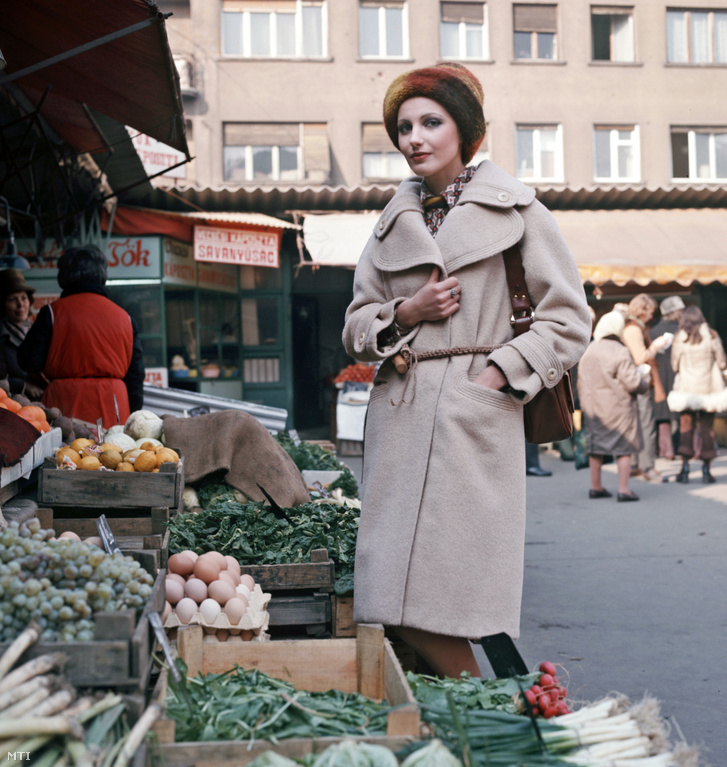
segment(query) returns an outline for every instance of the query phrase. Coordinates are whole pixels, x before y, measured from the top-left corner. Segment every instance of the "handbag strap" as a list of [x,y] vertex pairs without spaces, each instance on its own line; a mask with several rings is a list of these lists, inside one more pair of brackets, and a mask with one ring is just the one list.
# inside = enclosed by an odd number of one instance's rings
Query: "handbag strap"
[[518,243],[503,251],[503,256],[509,293],[512,309],[510,320],[516,337],[529,330],[534,318],[534,312],[526,284],[521,251]]

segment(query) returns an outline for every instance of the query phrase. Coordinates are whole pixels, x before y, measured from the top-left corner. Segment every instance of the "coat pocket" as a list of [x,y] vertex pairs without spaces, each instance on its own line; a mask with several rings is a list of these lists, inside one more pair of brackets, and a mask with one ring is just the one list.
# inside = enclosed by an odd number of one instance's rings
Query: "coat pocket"
[[498,409],[508,411],[517,411],[522,410],[523,404],[518,398],[511,394],[486,387],[476,383],[470,379],[467,373],[460,373],[455,380],[454,385],[455,391],[470,399],[474,400]]

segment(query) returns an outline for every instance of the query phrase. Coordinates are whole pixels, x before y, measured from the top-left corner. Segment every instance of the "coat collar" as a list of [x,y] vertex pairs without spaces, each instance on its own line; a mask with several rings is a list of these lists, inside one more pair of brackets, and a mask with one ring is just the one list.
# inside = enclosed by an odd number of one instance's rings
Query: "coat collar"
[[415,176],[404,180],[376,223],[373,235],[377,244],[373,257],[376,267],[386,271],[396,271],[427,263],[439,266],[447,273],[474,261],[491,256],[518,242],[524,232],[524,222],[515,207],[531,204],[535,197],[535,191],[511,176],[489,161],[484,161],[466,186],[458,202],[448,214],[434,240],[426,229],[420,197],[421,179]]

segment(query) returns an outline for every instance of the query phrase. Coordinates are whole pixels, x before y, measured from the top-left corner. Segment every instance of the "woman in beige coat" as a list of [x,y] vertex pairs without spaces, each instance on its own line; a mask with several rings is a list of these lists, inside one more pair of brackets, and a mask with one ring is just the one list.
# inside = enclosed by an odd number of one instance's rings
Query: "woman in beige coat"
[[[525,448],[522,406],[544,386],[552,387],[579,358],[590,336],[590,319],[579,272],[551,214],[535,200],[534,191],[488,162],[466,168],[484,137],[483,93],[478,80],[463,66],[444,64],[407,73],[394,80],[383,101],[386,130],[417,176],[405,180],[383,212],[359,261],[343,336],[346,351],[358,361],[382,362],[371,394],[366,427],[361,523],[356,553],[355,620],[395,626],[401,637],[419,652],[439,675],[458,676],[462,669],[480,675],[468,640],[503,632],[515,639],[519,634],[525,522]],[[514,339],[502,251],[519,242],[535,315],[531,330]],[[392,361],[407,346],[414,357],[409,372],[399,375]],[[445,357],[418,360],[417,352],[446,350]],[[487,347],[491,352],[466,352],[472,347]]]
[[713,425],[715,412],[727,412],[727,390],[722,372],[727,368],[727,359],[719,336],[706,322],[701,310],[695,306],[689,306],[685,310],[673,343],[671,359],[676,378],[667,400],[670,410],[680,413],[680,438],[678,450],[683,462],[677,481],[684,483],[689,482],[689,459],[694,456],[694,426],[699,425],[700,447],[699,453],[703,463],[702,482],[711,484],[716,480],[710,471],[711,460],[717,455]]
[[650,376],[642,376],[623,342],[624,318],[620,312],[612,311],[602,316],[594,331],[594,342],[589,346],[578,365],[577,386],[586,435],[586,452],[589,456],[591,483],[589,498],[594,499],[612,497],[612,493],[604,488],[602,482],[602,465],[605,454],[616,457],[618,476],[618,501],[636,501],[640,498],[629,489],[631,458],[641,447],[641,433],[636,395],[649,390]]

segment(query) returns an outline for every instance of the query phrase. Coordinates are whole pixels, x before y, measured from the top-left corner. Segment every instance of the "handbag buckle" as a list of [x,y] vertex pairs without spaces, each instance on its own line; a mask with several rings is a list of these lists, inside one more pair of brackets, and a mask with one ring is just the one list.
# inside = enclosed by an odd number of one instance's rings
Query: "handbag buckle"
[[517,317],[515,316],[515,312],[511,313],[510,320],[510,324],[514,326],[518,321],[527,320],[534,320],[534,311],[532,307],[528,308],[519,312]]

